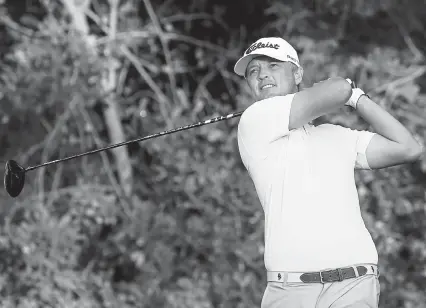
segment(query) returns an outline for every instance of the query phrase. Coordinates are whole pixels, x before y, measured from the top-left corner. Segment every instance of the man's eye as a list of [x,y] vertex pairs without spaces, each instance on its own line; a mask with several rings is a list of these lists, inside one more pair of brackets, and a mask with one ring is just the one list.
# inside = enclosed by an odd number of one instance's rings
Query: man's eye
[[257,71],[257,69],[253,68],[254,69],[250,69],[249,72],[249,76],[250,76],[254,75]]
[[270,63],[270,67],[273,68],[277,67],[279,65],[276,63]]

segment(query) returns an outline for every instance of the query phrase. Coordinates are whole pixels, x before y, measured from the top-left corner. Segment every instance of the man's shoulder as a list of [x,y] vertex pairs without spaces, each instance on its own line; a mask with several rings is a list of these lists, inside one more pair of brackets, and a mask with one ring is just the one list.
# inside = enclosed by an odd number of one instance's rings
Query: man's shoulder
[[[271,106],[269,105],[275,103],[280,103],[285,104],[292,101],[294,94],[286,94],[288,95],[273,96],[275,97],[267,98],[262,100],[256,101],[244,110],[244,111],[241,116],[240,123],[244,121],[246,119],[251,119],[254,117],[258,118],[258,117],[262,115],[261,112],[264,109],[266,109]],[[263,119],[258,119],[261,120]]]

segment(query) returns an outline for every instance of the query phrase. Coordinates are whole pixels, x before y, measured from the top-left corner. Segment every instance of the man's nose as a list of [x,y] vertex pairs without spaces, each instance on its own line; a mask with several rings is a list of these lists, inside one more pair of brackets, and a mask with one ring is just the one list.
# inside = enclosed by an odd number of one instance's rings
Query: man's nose
[[265,79],[265,78],[269,77],[269,73],[267,69],[263,68],[260,68],[259,71],[258,78],[261,80]]

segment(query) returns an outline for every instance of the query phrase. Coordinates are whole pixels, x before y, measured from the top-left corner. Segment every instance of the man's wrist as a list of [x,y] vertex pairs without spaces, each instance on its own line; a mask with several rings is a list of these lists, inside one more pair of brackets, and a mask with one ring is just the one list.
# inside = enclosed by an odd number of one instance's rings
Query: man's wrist
[[358,108],[362,105],[370,103],[372,103],[371,99],[370,98],[367,94],[365,94],[361,96],[360,97],[357,103],[357,108]]
[[357,108],[357,104],[360,98],[365,95],[364,91],[359,88],[354,88],[356,89],[352,89],[352,94],[350,98],[346,103],[345,105],[351,106],[351,107],[355,109]]

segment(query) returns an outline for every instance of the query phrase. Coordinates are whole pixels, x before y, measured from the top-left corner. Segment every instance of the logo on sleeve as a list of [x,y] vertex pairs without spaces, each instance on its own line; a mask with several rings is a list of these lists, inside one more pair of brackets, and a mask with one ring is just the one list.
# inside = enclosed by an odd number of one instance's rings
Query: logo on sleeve
[[245,54],[249,54],[255,50],[262,48],[266,48],[279,49],[280,45],[278,44],[272,44],[269,42],[265,43],[259,42],[251,45],[245,52]]
[[280,273],[278,273],[278,280],[281,280],[282,277]]

